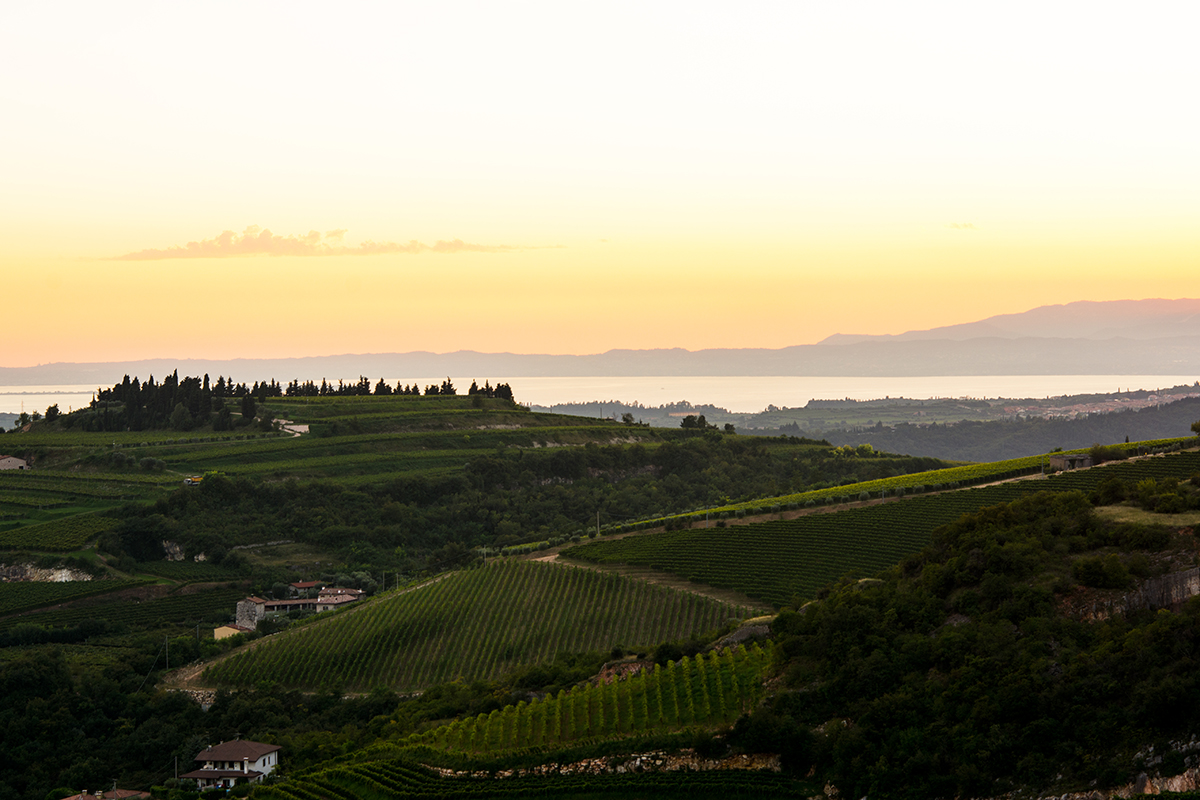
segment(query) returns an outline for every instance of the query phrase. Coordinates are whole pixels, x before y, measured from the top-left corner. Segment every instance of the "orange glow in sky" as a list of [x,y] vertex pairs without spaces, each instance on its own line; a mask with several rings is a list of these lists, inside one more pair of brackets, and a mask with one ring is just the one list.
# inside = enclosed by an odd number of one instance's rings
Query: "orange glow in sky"
[[419,350],[589,354],[615,348],[781,347],[815,342],[834,333],[899,333],[1071,301],[1200,296],[1200,107],[1188,101],[1195,64],[1190,3],[1108,11],[1095,5],[1018,3],[995,7],[921,2],[910,4],[522,4],[268,4],[51,6],[28,3],[5,13],[10,36],[0,55],[5,123],[0,126],[0,257],[9,323],[0,366],[155,358],[277,357]]

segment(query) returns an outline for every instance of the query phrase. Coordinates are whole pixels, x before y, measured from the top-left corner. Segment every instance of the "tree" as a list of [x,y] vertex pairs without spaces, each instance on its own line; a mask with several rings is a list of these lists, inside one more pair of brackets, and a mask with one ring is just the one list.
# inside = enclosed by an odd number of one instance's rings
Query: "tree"
[[1193,432],[1200,436],[1200,420],[1195,421],[1190,427]]
[[622,422],[627,425],[632,425],[634,422],[634,414],[627,412],[622,414],[621,419]]
[[57,404],[53,404],[46,409],[45,416],[45,420],[48,422],[52,422],[59,416],[60,412],[59,408]]
[[191,429],[192,425],[192,417],[185,405],[181,402],[176,404],[170,416],[170,424],[173,429],[179,431],[186,431]]
[[253,395],[248,393],[242,397],[241,404],[241,412],[243,417],[248,420],[254,418],[256,410],[256,404]]

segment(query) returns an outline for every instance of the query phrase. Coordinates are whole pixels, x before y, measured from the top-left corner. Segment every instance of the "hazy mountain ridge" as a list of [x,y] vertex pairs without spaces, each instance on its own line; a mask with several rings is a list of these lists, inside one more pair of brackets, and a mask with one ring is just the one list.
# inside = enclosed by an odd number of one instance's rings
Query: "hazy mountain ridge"
[[1099,340],[1118,338],[1141,340],[1171,338],[1182,336],[1200,336],[1200,299],[1147,299],[1098,302],[1081,301],[1060,305],[1042,306],[1026,312],[998,315],[974,322],[902,333],[878,335],[834,334],[818,344],[853,344],[870,341],[965,340],[981,338],[1065,338]]
[[160,377],[178,368],[184,374],[234,375],[241,381],[371,377],[410,378],[448,375],[487,378],[599,376],[882,376],[1086,374],[1147,374],[1175,375],[1200,373],[1200,299],[1077,302],[995,317],[973,323],[885,336],[834,335],[817,344],[779,348],[611,350],[600,354],[571,355],[456,352],[439,354],[426,351],[271,359],[163,359],[94,363],[66,363],[0,368],[0,385],[85,384],[109,385],[123,374]]

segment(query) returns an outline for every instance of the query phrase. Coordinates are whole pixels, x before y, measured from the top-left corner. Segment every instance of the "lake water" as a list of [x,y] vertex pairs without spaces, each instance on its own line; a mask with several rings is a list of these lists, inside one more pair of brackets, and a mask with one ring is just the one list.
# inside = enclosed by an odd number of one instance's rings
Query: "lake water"
[[[756,413],[770,405],[799,408],[812,399],[877,399],[886,397],[931,398],[1043,398],[1051,396],[1167,388],[1196,382],[1200,375],[1034,375],[1024,376],[821,377],[709,377],[491,377],[491,383],[509,382],[519,403],[546,406],[573,402],[610,401],[655,406],[681,401],[718,406],[738,413]],[[0,386],[0,413],[41,412],[56,402],[62,412],[88,405],[96,387],[91,385]],[[391,384],[440,384],[446,376],[385,378]],[[451,378],[460,393],[465,393],[473,378]],[[357,376],[342,379],[356,383]]]

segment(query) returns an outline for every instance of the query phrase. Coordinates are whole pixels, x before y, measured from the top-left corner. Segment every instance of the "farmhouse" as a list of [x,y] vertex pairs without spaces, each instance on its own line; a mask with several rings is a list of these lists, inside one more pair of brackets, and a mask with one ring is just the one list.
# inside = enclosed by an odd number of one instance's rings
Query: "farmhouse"
[[239,782],[255,783],[271,773],[278,763],[280,746],[249,741],[235,740],[208,747],[193,759],[203,765],[198,769],[179,776],[196,780],[200,789],[217,788],[231,788]]
[[25,460],[12,456],[0,454],[0,469],[11,469],[24,470],[29,468]]
[[318,594],[316,609],[320,612],[334,609],[358,600],[365,594],[360,590],[343,588],[325,588]]
[[361,590],[344,588],[328,587],[320,589],[317,598],[306,598],[282,600],[267,599],[252,596],[238,602],[235,617],[235,627],[250,629],[256,629],[259,622],[271,613],[285,613],[298,610],[328,611],[358,600],[365,594]]
[[1049,466],[1053,469],[1060,470],[1067,470],[1091,467],[1092,463],[1090,454],[1063,454],[1059,453],[1049,455]]
[[303,597],[304,598],[310,597],[313,591],[319,591],[324,588],[320,582],[316,581],[302,581],[289,584],[289,596],[294,599]]

